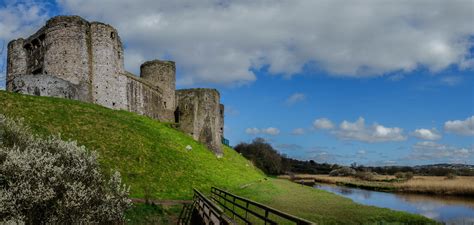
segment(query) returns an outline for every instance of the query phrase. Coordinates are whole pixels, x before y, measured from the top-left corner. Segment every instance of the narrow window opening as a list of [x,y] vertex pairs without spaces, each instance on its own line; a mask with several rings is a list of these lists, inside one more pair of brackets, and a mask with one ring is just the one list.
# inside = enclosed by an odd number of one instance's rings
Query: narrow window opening
[[41,96],[41,93],[39,88],[37,87],[35,87],[34,90],[34,95],[37,96]]
[[180,121],[180,113],[179,108],[178,106],[174,113],[175,121],[175,123],[179,123]]
[[34,75],[43,73],[42,72],[42,68],[39,68],[35,70],[31,73]]

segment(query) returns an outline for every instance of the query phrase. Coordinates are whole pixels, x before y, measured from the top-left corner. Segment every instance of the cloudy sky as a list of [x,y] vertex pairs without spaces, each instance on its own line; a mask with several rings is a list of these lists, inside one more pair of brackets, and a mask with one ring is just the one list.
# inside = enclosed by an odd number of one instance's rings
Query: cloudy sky
[[[409,165],[447,162],[474,163],[474,0],[401,0],[397,1],[379,0],[239,0],[185,0],[179,1],[157,0],[93,0],[21,1],[0,0],[0,47],[12,39],[27,36],[43,25],[46,20],[54,15],[71,14],[108,23],[117,28],[125,47],[125,63],[128,70],[137,74],[141,62],[156,58],[176,61],[178,88],[199,87],[219,88],[226,110],[226,136],[234,145],[242,141],[249,141],[256,137],[263,137],[283,153],[296,158],[347,164],[354,162],[369,165],[384,165],[388,164]],[[0,65],[4,65],[4,53]],[[0,88],[4,87],[4,82],[0,82]]]

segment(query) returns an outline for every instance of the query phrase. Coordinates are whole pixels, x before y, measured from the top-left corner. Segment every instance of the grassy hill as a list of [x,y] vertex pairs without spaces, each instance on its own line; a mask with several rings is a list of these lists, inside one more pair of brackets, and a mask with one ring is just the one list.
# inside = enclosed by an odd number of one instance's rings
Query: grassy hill
[[[256,169],[244,158],[228,147],[224,148],[224,157],[219,159],[203,145],[182,132],[172,129],[169,124],[162,123],[134,113],[123,111],[111,110],[101,106],[57,98],[39,97],[8,93],[1,90],[0,95],[0,113],[13,118],[24,118],[25,122],[37,133],[41,135],[60,134],[63,139],[77,140],[78,143],[98,152],[105,172],[115,169],[121,172],[124,181],[131,186],[131,196],[140,198],[146,196],[159,199],[189,199],[192,195],[192,186],[204,190],[209,190],[212,184],[217,184],[226,188],[238,186],[264,178],[263,173]],[[187,145],[193,146],[191,151],[185,149]]]
[[[203,145],[195,141],[187,135],[172,128],[170,124],[162,123],[130,112],[113,110],[96,105],[63,99],[22,95],[0,91],[0,113],[13,118],[24,118],[26,124],[30,126],[34,132],[41,135],[61,134],[62,139],[72,139],[92,150],[98,151],[101,164],[106,172],[115,169],[121,172],[124,182],[131,186],[131,197],[141,198],[146,197],[158,199],[191,199],[193,186],[207,192],[212,185],[230,190],[238,194],[310,220],[326,224],[366,224],[380,221],[425,224],[434,222],[420,216],[374,207],[359,205],[348,199],[323,191],[295,184],[285,180],[265,179],[265,175],[244,158],[230,148],[224,148],[224,157],[219,159]],[[186,150],[187,145],[193,146],[191,151]],[[244,188],[240,188],[246,184],[252,184]]]

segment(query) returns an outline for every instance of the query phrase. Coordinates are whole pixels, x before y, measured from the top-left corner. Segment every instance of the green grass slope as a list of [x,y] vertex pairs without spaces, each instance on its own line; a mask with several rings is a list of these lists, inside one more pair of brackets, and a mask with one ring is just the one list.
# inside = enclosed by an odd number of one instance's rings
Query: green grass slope
[[[121,172],[124,182],[131,186],[131,197],[163,199],[190,199],[192,195],[192,188],[195,187],[203,191],[209,191],[211,186],[216,186],[257,201],[265,203],[273,207],[322,224],[370,224],[380,221],[396,224],[400,222],[408,224],[426,224],[434,222],[424,217],[391,210],[357,204],[348,199],[330,193],[299,185],[285,180],[271,179],[264,180],[265,175],[244,158],[230,148],[224,148],[224,157],[219,159],[203,145],[195,141],[190,137],[166,124],[130,112],[113,110],[96,105],[63,99],[22,95],[0,91],[0,113],[13,118],[24,118],[25,123],[36,133],[43,136],[60,133],[62,138],[76,140],[80,144],[98,152],[105,172],[115,169]],[[144,222],[140,218],[157,210],[139,205],[127,215],[139,224]],[[158,220],[163,220],[160,215],[177,214],[176,210],[159,211]],[[193,146],[191,152],[185,149],[187,145]],[[244,188],[240,188],[245,184],[250,184]]]
[[[192,195],[192,186],[207,191],[214,183],[224,187],[234,187],[255,181],[264,177],[263,173],[256,169],[244,158],[228,147],[224,148],[224,157],[219,159],[203,145],[185,134],[169,127],[169,124],[162,123],[134,113],[123,111],[111,110],[97,105],[56,98],[29,96],[0,91],[0,113],[13,118],[23,118],[35,133],[42,135],[60,134],[63,139],[72,139],[92,150],[96,150],[99,154],[105,172],[115,169],[121,172],[124,181],[131,186],[131,197],[147,197],[163,199],[189,199]],[[193,146],[191,151],[186,150],[187,145]]]

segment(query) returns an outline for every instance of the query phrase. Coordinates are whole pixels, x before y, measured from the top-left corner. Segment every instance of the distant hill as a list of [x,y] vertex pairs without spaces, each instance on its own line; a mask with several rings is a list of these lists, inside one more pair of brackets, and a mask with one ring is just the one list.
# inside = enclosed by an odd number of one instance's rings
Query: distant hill
[[442,164],[438,164],[422,165],[418,165],[413,167],[414,169],[431,168],[442,168],[459,169],[469,169],[474,170],[474,165],[462,164],[451,164],[446,163]]
[[[131,197],[146,197],[165,199],[189,199],[192,195],[192,187],[208,191],[213,184],[222,187],[236,187],[262,179],[265,175],[232,149],[224,147],[224,158],[218,158],[202,144],[193,140],[192,137],[172,128],[171,124],[161,123],[155,120],[129,112],[109,109],[101,106],[70,100],[46,97],[29,96],[0,91],[0,113],[13,118],[23,118],[35,133],[42,135],[61,134],[63,139],[72,139],[92,150],[96,150],[100,156],[100,160],[105,172],[115,169],[121,172],[124,181],[131,186]],[[192,146],[192,150],[185,149],[187,145]]]

